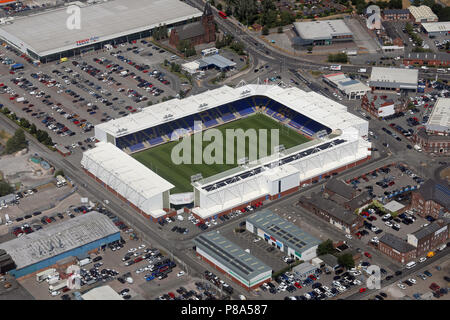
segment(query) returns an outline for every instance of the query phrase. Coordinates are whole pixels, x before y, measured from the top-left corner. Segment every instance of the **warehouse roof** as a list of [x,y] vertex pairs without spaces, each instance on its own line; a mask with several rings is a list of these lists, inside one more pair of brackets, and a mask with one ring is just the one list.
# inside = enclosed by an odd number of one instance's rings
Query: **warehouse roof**
[[326,39],[330,39],[337,36],[348,35],[352,35],[351,31],[348,27],[343,20],[325,20],[321,21],[301,22],[294,22],[294,27],[299,36],[303,39],[310,39],[317,40]]
[[224,237],[219,232],[209,232],[198,236],[193,240],[196,246],[207,253],[209,255],[222,264],[226,266],[242,278],[248,281],[261,274],[272,270],[271,268],[252,255]]
[[430,7],[424,5],[418,6],[420,7],[413,6],[407,7],[410,12],[414,17],[414,18],[420,22],[422,20],[433,21],[433,20],[437,21],[438,19],[437,15],[432,11]]
[[138,193],[143,197],[147,199],[171,189],[175,186],[161,177],[144,165],[112,144],[105,142],[96,143],[96,147],[83,153],[82,166],[90,169],[94,166],[101,165],[102,170],[109,172],[111,176],[117,178],[119,182],[128,185],[131,191]]
[[292,269],[292,271],[301,275],[309,273],[317,269],[317,267],[308,262],[304,262],[296,266]]
[[417,86],[418,80],[418,70],[416,69],[392,68],[380,67],[373,67],[369,81],[380,82],[400,83],[405,84],[409,84],[413,86]]
[[119,232],[119,230],[108,217],[94,211],[84,215],[79,216],[73,219],[66,220],[60,223],[50,225],[47,227],[29,234],[26,234],[20,237],[0,244],[0,248],[5,250],[13,259],[17,266],[17,270],[25,267],[66,252],[100,239]]
[[123,300],[123,298],[113,289],[108,285],[104,285],[106,286],[97,287],[90,290],[82,295],[82,299],[85,300]]
[[162,24],[171,24],[184,21],[194,17],[200,17],[202,12],[178,0],[114,0],[108,2],[80,7],[80,18],[81,28],[70,30],[65,26],[70,15],[66,11],[66,7],[21,18],[15,18],[12,24],[0,26],[0,34],[8,38],[17,38],[17,46],[21,41],[28,45],[38,54],[43,56],[79,47],[79,41],[84,41],[83,45],[117,38],[123,36],[151,29]]
[[367,121],[347,111],[347,107],[335,101],[315,92],[306,92],[296,87],[284,88],[272,85],[265,85],[250,84],[236,88],[224,86],[182,99],[174,99],[144,108],[141,112],[137,113],[99,124],[95,126],[96,131],[99,129],[108,133],[115,137],[118,137],[141,131],[167,122],[168,119],[173,120],[179,119],[194,114],[211,109],[254,95],[262,95],[270,98],[318,122],[323,124],[333,130],[339,129],[343,130],[349,127],[357,126]]
[[214,66],[220,69],[230,68],[236,66],[236,63],[218,54],[214,54],[216,55],[207,56],[199,60],[200,66],[200,68],[213,65]]
[[450,21],[445,21],[441,22],[436,22],[422,23],[422,27],[426,30],[427,33],[436,32],[446,32],[450,31]]
[[262,230],[276,240],[281,242],[285,245],[295,250],[296,252],[301,253],[317,245],[321,242],[316,238],[307,233],[292,223],[286,220],[269,210],[263,210],[248,217],[247,221],[256,227]]
[[414,247],[404,240],[392,234],[388,233],[384,233],[384,234],[379,240],[380,242],[385,244],[393,249],[394,249],[402,253],[410,252],[411,251],[415,250],[415,247]]
[[450,98],[438,98],[432,110],[430,117],[425,126],[426,126],[427,130],[434,131],[446,132],[450,132]]

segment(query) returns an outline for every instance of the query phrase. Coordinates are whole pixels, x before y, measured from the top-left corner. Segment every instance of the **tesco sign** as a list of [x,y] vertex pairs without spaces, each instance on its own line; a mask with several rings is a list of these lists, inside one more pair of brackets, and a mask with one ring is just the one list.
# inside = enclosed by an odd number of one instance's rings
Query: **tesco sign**
[[90,43],[95,42],[99,40],[99,37],[92,37],[90,38],[89,38],[81,40],[76,41],[76,45],[78,46],[82,46]]

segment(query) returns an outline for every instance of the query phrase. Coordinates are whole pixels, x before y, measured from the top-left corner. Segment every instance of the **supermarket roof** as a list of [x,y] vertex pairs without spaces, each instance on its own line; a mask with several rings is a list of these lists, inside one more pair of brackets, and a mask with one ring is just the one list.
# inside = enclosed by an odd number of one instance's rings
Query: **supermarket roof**
[[422,23],[422,27],[426,30],[427,33],[434,32],[446,32],[450,31],[450,21],[445,21],[441,22],[436,22]]
[[287,246],[299,253],[303,252],[321,243],[318,239],[305,232],[294,224],[282,218],[270,210],[264,210],[249,216],[246,220],[249,223],[262,230],[274,239],[283,243]]
[[19,238],[14,239],[0,244],[0,249],[4,249],[13,259],[17,266],[17,270],[25,267],[66,252],[116,233],[121,232],[112,222],[109,218],[95,211],[84,215],[77,216],[76,218],[67,220],[57,224],[52,224],[47,227],[29,234],[25,234]]
[[92,166],[92,162],[97,165],[101,165],[102,170],[106,170],[116,177],[122,183],[124,183],[141,196],[147,199],[171,189],[175,186],[161,177],[147,167],[112,144],[105,142],[98,142],[95,147],[83,153],[83,166]]
[[84,6],[80,8],[81,25],[80,29],[69,30],[66,26],[67,21],[70,16],[66,11],[67,7],[14,19],[12,24],[0,26],[0,34],[8,39],[18,42],[23,42],[32,48],[38,55],[43,56],[80,47],[79,42],[84,40],[84,44],[91,44],[151,29],[161,24],[171,24],[184,21],[194,17],[200,17],[202,12],[178,0],[113,0],[102,3]]
[[391,68],[381,67],[374,67],[373,66],[369,82],[375,81],[373,82],[385,82],[398,83],[409,84],[417,87],[418,79],[418,69]]
[[430,116],[428,121],[426,125],[427,130],[434,131],[446,132],[450,132],[450,98],[438,98],[433,108]]
[[237,88],[232,88],[228,86],[224,86],[182,99],[174,99],[144,108],[141,112],[136,113],[100,124],[95,127],[96,132],[99,129],[115,137],[118,137],[141,131],[148,128],[154,127],[169,121],[178,119],[236,101],[250,96],[261,95],[272,99],[328,127],[333,130],[339,129],[343,130],[347,128],[360,125],[367,121],[347,112],[347,107],[339,103],[313,91],[307,92],[295,87],[283,88],[279,86],[271,85],[248,84]]
[[344,35],[352,35],[352,33],[343,20],[325,20],[323,21],[299,22],[294,22],[294,27],[299,36],[303,39],[311,39],[315,40],[326,39],[331,39],[332,37]]
[[262,273],[271,271],[271,268],[255,257],[221,235],[220,233],[213,231],[198,236],[193,240],[196,246],[207,253],[209,255],[222,264],[226,266],[241,277],[249,281]]

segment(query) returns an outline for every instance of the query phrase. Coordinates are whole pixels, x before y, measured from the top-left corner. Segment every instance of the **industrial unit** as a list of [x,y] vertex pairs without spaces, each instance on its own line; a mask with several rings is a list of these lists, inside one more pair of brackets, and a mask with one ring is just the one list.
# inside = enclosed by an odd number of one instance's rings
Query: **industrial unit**
[[422,23],[422,28],[429,37],[438,36],[444,36],[449,35],[450,31],[450,21],[445,21],[441,22],[438,22]]
[[253,256],[230,241],[217,232],[209,232],[196,237],[193,241],[196,247],[196,253],[204,260],[220,271],[230,276],[232,280],[247,289],[253,289],[258,287],[262,284],[271,280],[272,273],[272,269]]
[[17,278],[32,274],[49,267],[55,265],[64,258],[71,257],[85,256],[89,252],[115,241],[120,240],[120,231],[109,218],[95,211],[77,217],[45,228],[9,241],[0,244],[0,249],[5,250],[9,254],[16,264],[16,268],[8,272]]
[[411,91],[416,92],[418,84],[418,69],[389,68],[383,67],[373,67],[369,81],[369,86],[374,90],[407,91]]
[[335,73],[326,75],[323,76],[323,80],[327,83],[331,85],[332,87],[336,88],[344,95],[349,99],[361,99],[365,94],[371,90],[367,85],[358,80],[353,79],[347,76],[343,72],[339,73]]
[[250,232],[260,237],[286,254],[286,255],[299,260],[308,261],[316,257],[316,250],[321,241],[302,230],[292,223],[286,220],[269,210],[264,210],[251,215],[246,220],[246,229]]
[[413,18],[413,22],[418,23],[436,22],[438,21],[438,17],[431,9],[431,8],[425,5],[422,5],[417,7],[415,6],[411,6],[407,8],[410,12]]
[[112,0],[104,3],[82,6],[80,10],[80,26],[69,29],[67,25],[70,17],[65,7],[21,18],[16,18],[9,24],[0,26],[0,37],[17,49],[34,59],[43,62],[47,62],[73,56],[82,53],[103,48],[107,44],[116,44],[151,36],[153,29],[161,25],[165,25],[169,28],[186,23],[188,20],[197,19],[202,16],[202,12],[178,0],[148,0],[144,1],[136,0]]
[[317,45],[329,45],[335,42],[352,41],[353,39],[353,34],[343,20],[325,20],[321,21],[301,22],[294,22],[294,30],[299,37],[294,38],[294,44],[302,46]]

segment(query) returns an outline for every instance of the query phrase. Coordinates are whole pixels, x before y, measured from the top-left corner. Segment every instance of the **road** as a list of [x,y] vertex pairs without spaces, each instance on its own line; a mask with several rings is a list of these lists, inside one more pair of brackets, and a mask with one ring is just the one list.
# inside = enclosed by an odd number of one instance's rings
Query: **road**
[[[213,6],[213,11],[215,15],[215,20],[221,30],[227,34],[231,34],[238,40],[246,45],[246,49],[249,54],[255,61],[262,60],[274,65],[281,65],[281,68],[299,70],[297,69],[310,70],[317,70],[321,67],[330,65],[330,63],[319,63],[311,61],[302,57],[295,57],[278,50],[272,46],[268,46],[264,41],[255,36],[247,30],[247,28],[239,26],[237,21],[233,18],[222,19],[217,13],[218,12]],[[360,65],[342,65],[342,71],[348,73],[357,73],[360,68],[366,68],[369,73],[371,68],[364,64]],[[436,71],[431,69],[426,72],[419,70],[419,78],[435,79]],[[202,11],[204,7],[204,2],[201,0],[188,0],[185,2]],[[442,79],[450,80],[450,74],[439,74],[439,78]]]

